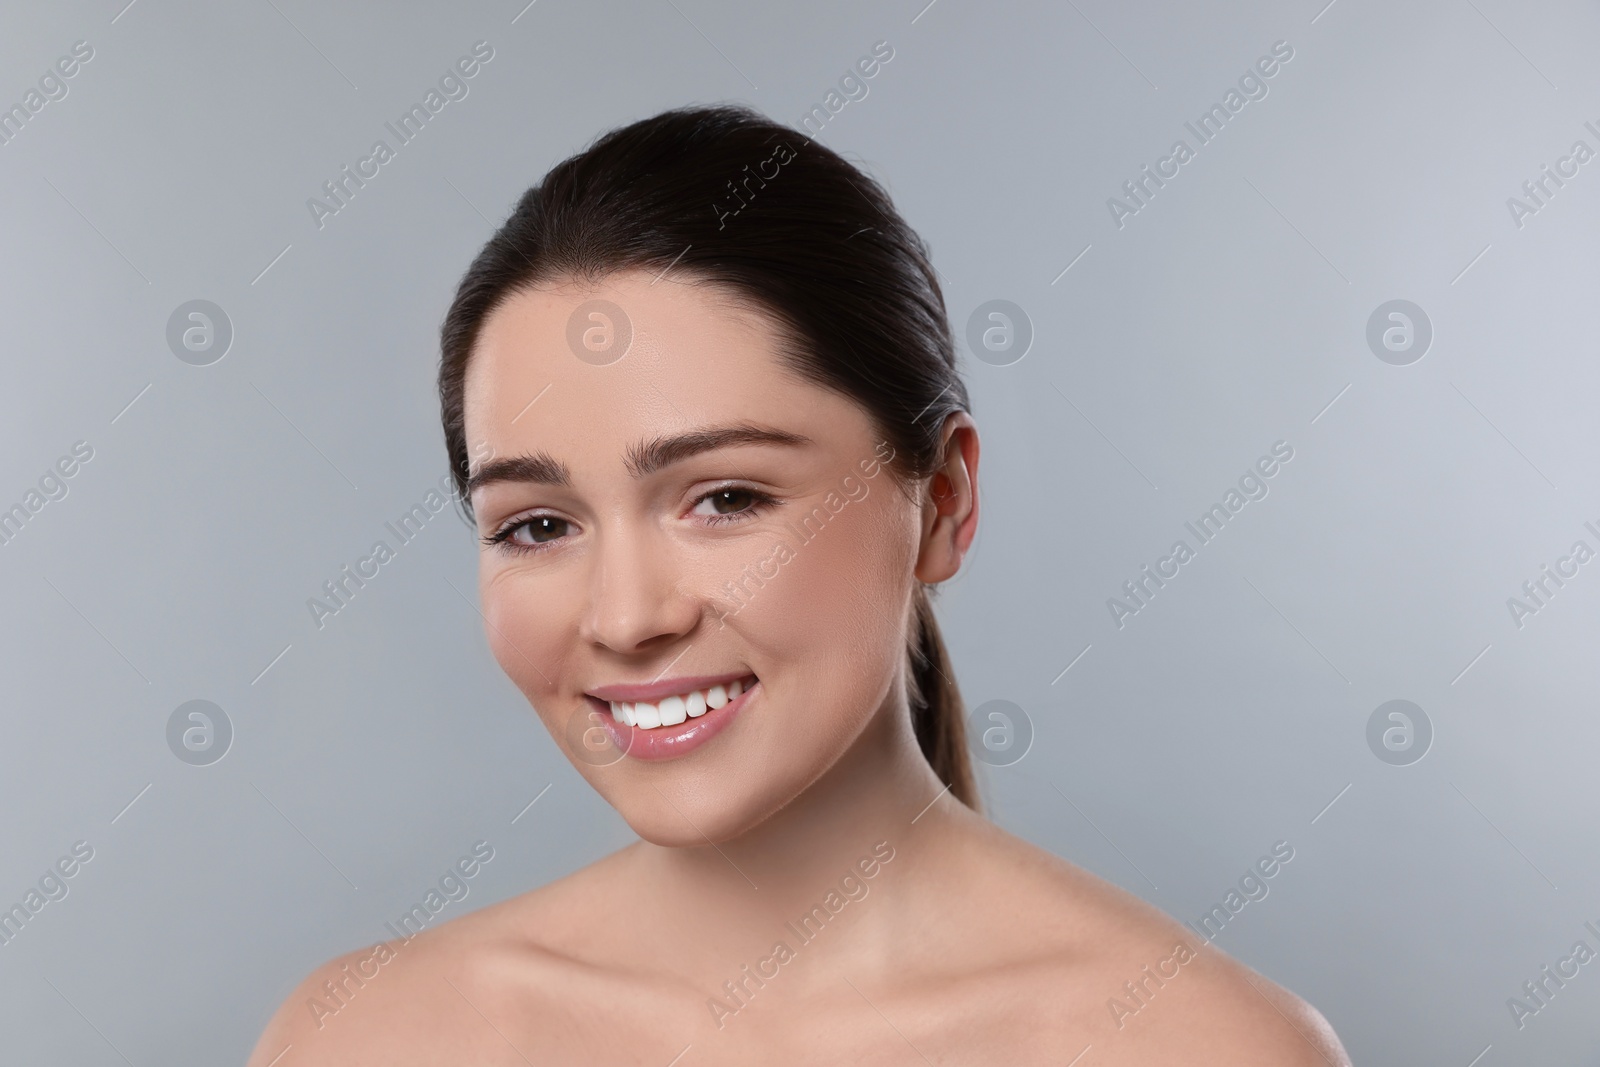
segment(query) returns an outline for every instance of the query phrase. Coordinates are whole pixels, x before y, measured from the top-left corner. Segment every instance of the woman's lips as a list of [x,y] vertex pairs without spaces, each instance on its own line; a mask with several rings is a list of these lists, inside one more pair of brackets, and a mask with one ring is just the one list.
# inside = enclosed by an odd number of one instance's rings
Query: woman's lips
[[761,681],[753,675],[746,679],[743,691],[720,708],[709,709],[702,716],[687,719],[678,725],[643,728],[627,725],[614,718],[609,703],[591,695],[585,698],[600,716],[601,725],[617,750],[632,758],[650,760],[663,760],[679,757],[706,743],[729,724],[761,689]]

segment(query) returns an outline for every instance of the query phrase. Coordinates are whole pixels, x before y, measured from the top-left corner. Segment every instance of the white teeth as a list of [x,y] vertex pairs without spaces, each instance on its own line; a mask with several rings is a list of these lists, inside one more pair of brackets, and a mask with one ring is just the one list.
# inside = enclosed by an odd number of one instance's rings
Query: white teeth
[[662,725],[661,716],[658,706],[645,702],[639,702],[634,704],[635,725],[640,728],[651,729]]
[[611,712],[618,723],[642,729],[679,725],[688,719],[703,716],[708,710],[722,708],[743,692],[743,681],[736,681],[726,686],[719,685],[703,690],[667,697],[656,704],[645,702],[610,702]]

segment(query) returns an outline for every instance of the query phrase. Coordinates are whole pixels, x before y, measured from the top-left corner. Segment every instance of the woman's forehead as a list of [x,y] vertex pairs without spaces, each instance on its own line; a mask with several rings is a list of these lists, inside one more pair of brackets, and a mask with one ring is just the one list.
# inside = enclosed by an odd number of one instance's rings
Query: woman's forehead
[[507,298],[483,323],[467,371],[468,380],[495,384],[519,377],[539,377],[546,381],[612,384],[647,376],[686,375],[710,371],[733,376],[734,383],[766,372],[779,340],[767,316],[729,305],[724,297],[702,286],[631,272],[585,288],[573,284],[520,291]]
[[726,294],[698,285],[636,272],[587,287],[572,285],[523,291],[512,296],[486,320],[466,372],[464,411],[468,439],[487,442],[497,453],[535,442],[544,447],[576,438],[636,440],[642,432],[668,433],[743,419],[772,424],[836,423],[855,407],[844,397],[801,379],[780,360],[781,334],[771,318],[731,304]]

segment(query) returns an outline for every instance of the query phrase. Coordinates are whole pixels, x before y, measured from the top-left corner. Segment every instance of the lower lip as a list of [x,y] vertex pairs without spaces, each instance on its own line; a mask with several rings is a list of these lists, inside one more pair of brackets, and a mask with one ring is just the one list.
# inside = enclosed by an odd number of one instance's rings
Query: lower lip
[[729,725],[760,689],[762,683],[758,680],[721,708],[709,710],[702,716],[689,719],[678,725],[645,729],[626,725],[617,721],[611,713],[610,704],[592,697],[587,698],[600,714],[602,726],[617,749],[632,758],[647,760],[664,760],[680,757],[705,744]]

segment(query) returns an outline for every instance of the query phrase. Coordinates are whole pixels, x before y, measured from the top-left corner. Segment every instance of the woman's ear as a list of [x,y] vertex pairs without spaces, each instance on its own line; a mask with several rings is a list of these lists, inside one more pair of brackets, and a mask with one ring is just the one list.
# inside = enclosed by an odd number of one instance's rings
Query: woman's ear
[[925,584],[948,580],[958,572],[965,554],[975,536],[978,519],[977,478],[979,454],[979,441],[975,422],[967,412],[957,411],[947,417],[942,432],[942,463],[926,481],[922,493],[922,532],[914,575]]

